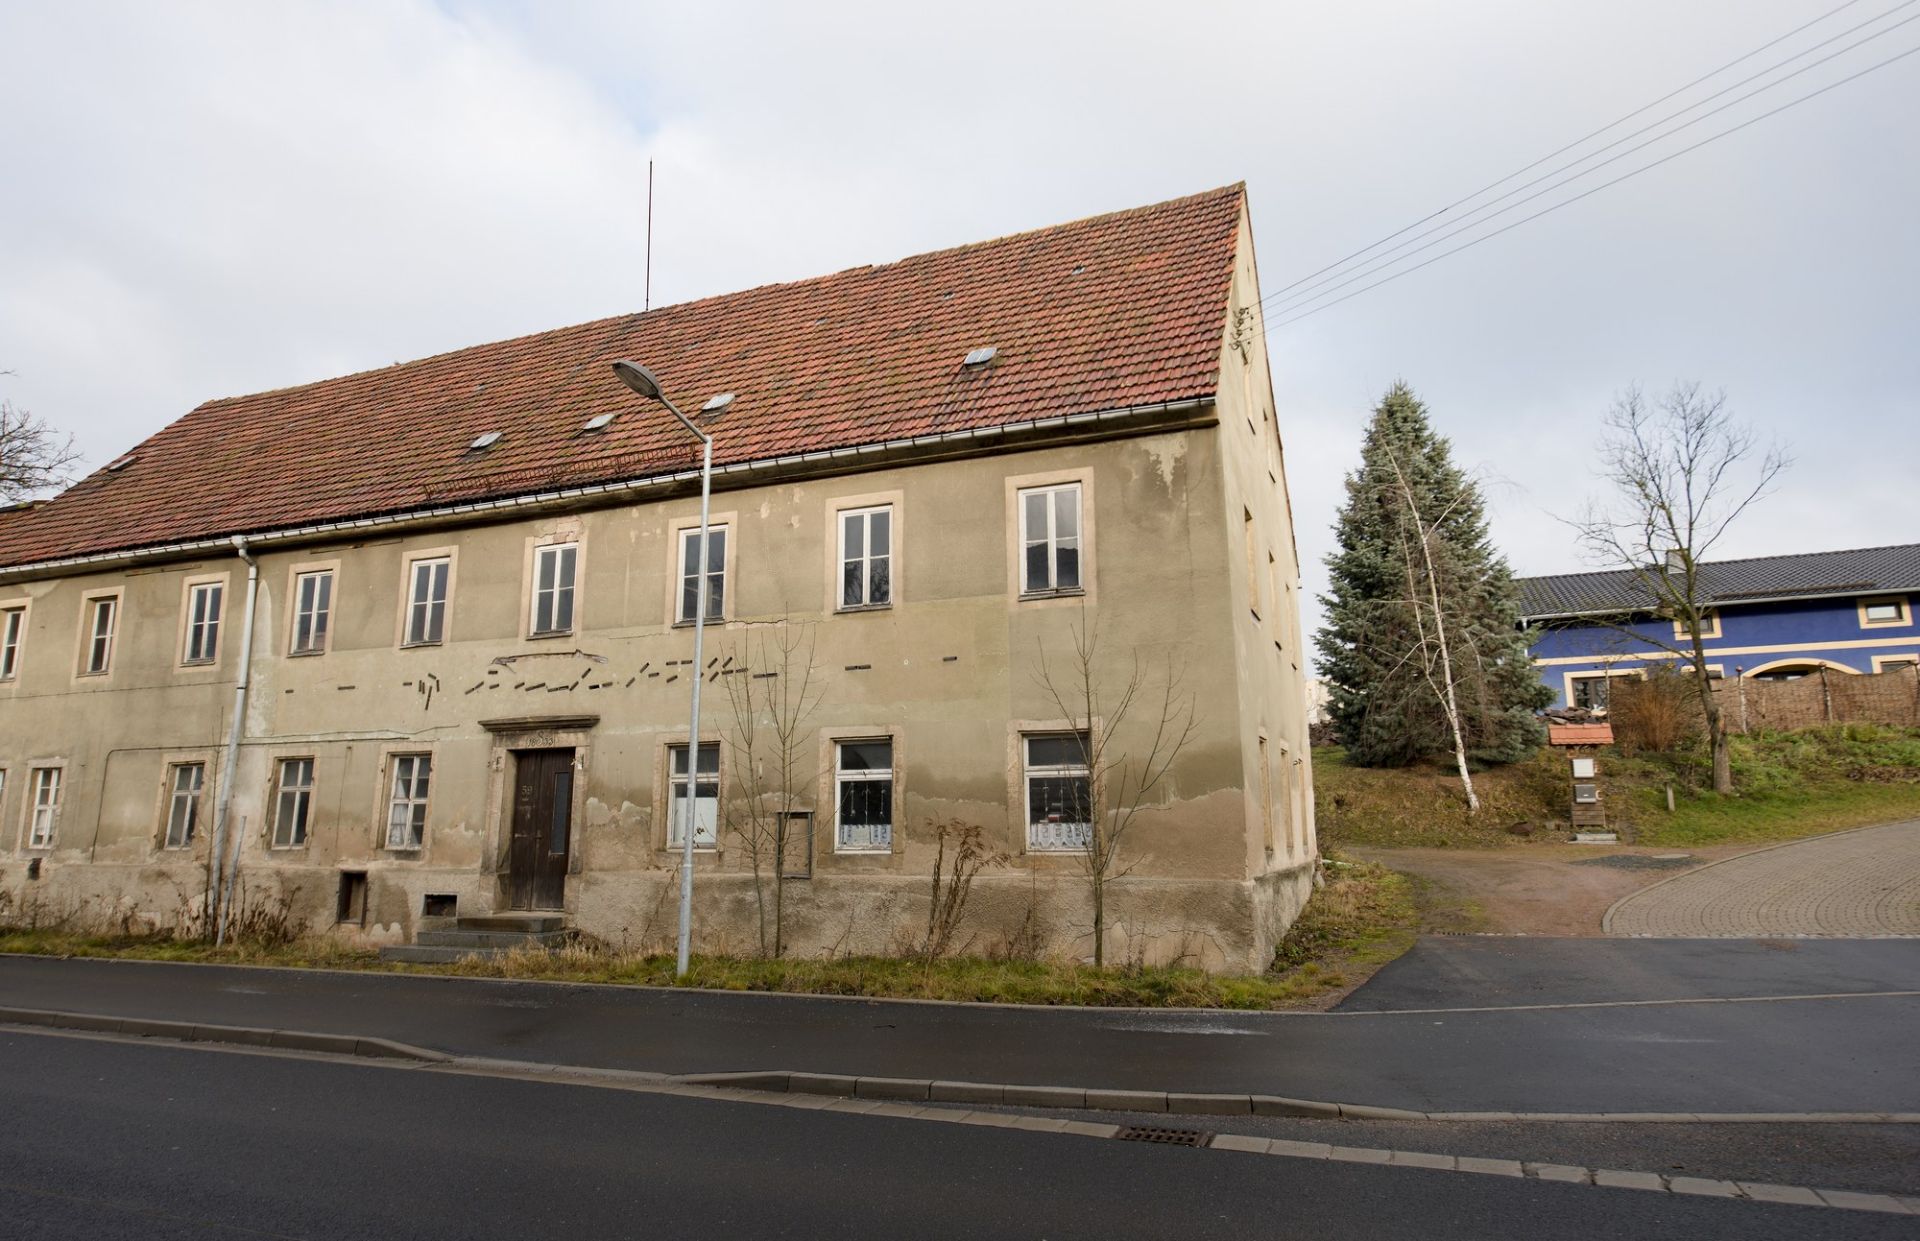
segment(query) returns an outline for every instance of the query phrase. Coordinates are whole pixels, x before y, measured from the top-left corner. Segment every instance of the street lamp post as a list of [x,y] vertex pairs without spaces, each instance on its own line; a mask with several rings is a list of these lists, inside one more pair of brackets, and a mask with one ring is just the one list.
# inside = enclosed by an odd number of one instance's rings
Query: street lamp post
[[713,439],[672,403],[651,371],[636,362],[623,360],[612,363],[616,376],[633,391],[662,405],[703,443],[698,571],[694,613],[694,638],[688,754],[687,793],[682,802],[682,850],[676,976],[684,978],[689,969],[694,858],[695,813],[699,775],[701,690],[704,677],[703,645],[704,621],[709,599],[709,510]]

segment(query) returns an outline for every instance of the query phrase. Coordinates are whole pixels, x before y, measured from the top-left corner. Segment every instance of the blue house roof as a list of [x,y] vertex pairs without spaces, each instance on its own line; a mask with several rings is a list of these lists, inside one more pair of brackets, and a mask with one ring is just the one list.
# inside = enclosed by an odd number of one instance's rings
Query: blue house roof
[[[1920,590],[1920,543],[1880,547],[1702,563],[1698,568],[1708,603],[1715,605]],[[1659,565],[1647,568],[1518,578],[1524,617],[1528,621],[1650,610],[1656,605],[1646,577],[1663,572]]]

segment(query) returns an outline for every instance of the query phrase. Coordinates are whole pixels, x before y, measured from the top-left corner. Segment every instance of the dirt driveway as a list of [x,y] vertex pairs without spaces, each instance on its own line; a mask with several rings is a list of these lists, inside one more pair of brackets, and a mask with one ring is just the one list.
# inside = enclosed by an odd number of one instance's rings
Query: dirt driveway
[[1352,848],[1350,853],[1424,880],[1428,930],[1563,936],[1601,936],[1603,914],[1621,897],[1699,865],[1752,850],[1752,845],[1727,845],[1688,851],[1645,847],[1557,844],[1516,846],[1502,849]]

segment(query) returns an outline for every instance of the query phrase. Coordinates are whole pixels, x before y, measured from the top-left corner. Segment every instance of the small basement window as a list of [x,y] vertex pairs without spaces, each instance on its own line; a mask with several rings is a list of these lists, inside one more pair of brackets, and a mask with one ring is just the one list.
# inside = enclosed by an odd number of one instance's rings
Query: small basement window
[[457,913],[457,894],[436,894],[430,893],[424,895],[422,905],[422,917],[454,917]]
[[366,871],[342,871],[339,876],[336,922],[340,924],[352,924],[364,927],[367,913],[368,876]]

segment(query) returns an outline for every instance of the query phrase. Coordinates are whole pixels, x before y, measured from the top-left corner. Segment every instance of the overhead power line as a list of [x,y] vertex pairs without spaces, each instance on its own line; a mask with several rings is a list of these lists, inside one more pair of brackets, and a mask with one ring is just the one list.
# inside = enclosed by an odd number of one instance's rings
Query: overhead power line
[[[1755,89],[1599,162],[1558,180],[1490,214],[1480,214],[1500,201],[1584,162],[1589,156],[1533,180],[1469,213],[1477,218],[1450,225],[1442,224],[1418,234],[1392,249],[1399,252],[1424,237],[1433,239],[1397,255],[1383,255],[1359,267],[1318,282],[1318,291],[1299,293],[1272,308],[1283,317],[1361,279],[1379,273],[1422,252],[1509,213],[1560,188],[1581,179],[1732,108],[1919,19],[1918,13]],[[1262,298],[1263,307],[1273,298]]]
[[1293,323],[1440,261],[1646,172],[1723,138],[1920,52],[1920,46],[1916,46],[1848,75],[1646,164],[1455,247],[1326,302],[1308,308],[1268,326],[1268,331]]
[[[1540,195],[1532,195],[1504,210],[1483,216],[1490,208],[1530,188],[1590,161],[1602,154],[1691,112],[1728,93],[1766,76],[1819,49],[1877,23],[1914,4],[1918,0],[1902,0],[1892,8],[1821,41],[1709,95],[1515,187],[1467,212],[1465,218],[1435,225],[1393,246],[1355,269],[1339,270],[1353,259],[1372,251],[1428,221],[1437,218],[1540,165],[1553,157],[1545,157],[1425,218],[1407,226],[1311,276],[1303,278],[1262,298],[1262,306],[1285,313],[1288,303],[1306,304],[1317,299],[1324,292],[1350,284],[1354,279],[1383,269],[1401,260],[1388,257],[1443,229],[1453,228],[1446,236],[1458,235],[1463,229],[1496,217]],[[1664,139],[1746,100],[1779,86],[1837,57],[1886,35],[1920,18],[1916,15],[1902,20],[1821,59],[1802,66],[1727,104],[1685,122],[1616,156],[1556,182],[1549,190],[1578,179],[1618,161],[1621,157]],[[1564,152],[1656,105],[1650,104],[1577,142],[1559,149]],[[1468,218],[1481,215],[1480,220],[1469,223]]]

